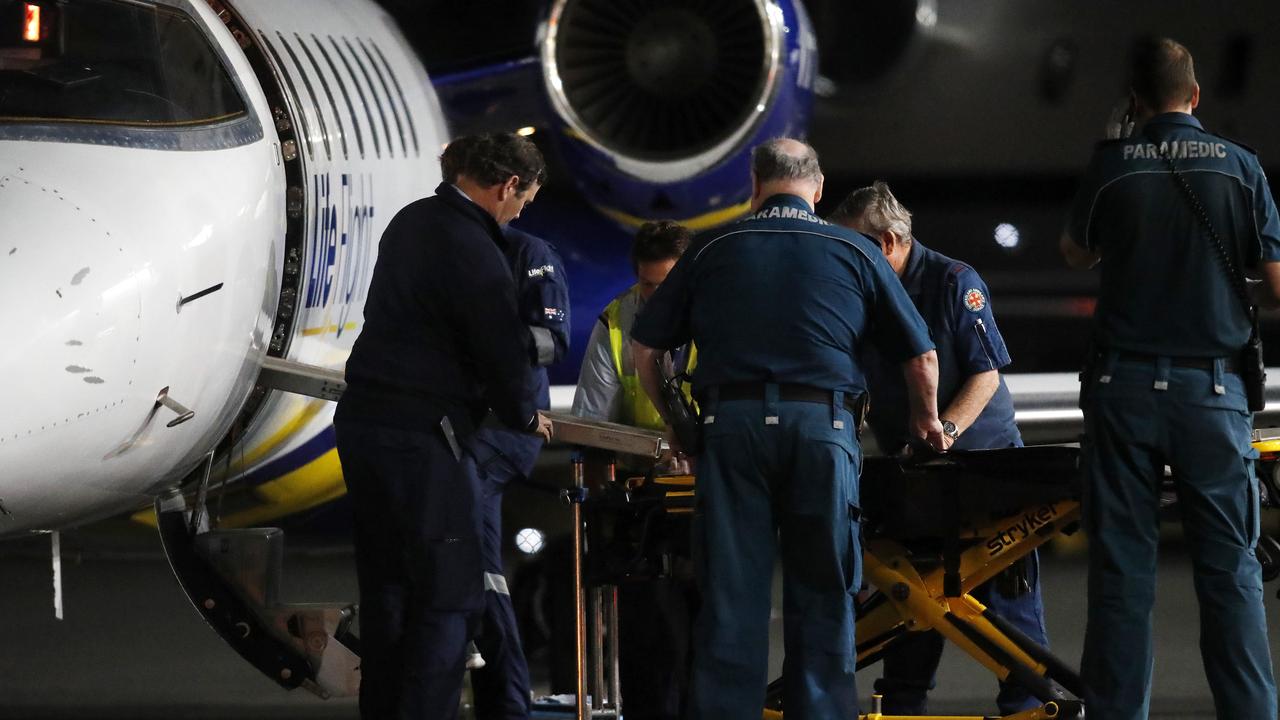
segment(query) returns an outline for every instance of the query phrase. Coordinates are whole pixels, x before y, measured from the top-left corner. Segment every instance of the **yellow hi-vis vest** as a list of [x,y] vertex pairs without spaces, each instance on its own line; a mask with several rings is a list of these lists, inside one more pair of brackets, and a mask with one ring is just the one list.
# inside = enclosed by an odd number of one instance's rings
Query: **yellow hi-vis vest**
[[[641,387],[630,352],[630,330],[635,318],[633,312],[631,317],[623,317],[623,302],[630,295],[639,291],[634,287],[615,298],[604,310],[602,316],[608,330],[614,366],[619,382],[620,398],[618,423],[649,429],[662,430],[665,425],[660,414]],[[692,371],[696,365],[696,348],[690,343],[687,362],[683,371],[687,373]],[[682,387],[686,397],[692,398],[691,386],[686,381]],[[626,303],[631,308],[635,308],[637,303]]]

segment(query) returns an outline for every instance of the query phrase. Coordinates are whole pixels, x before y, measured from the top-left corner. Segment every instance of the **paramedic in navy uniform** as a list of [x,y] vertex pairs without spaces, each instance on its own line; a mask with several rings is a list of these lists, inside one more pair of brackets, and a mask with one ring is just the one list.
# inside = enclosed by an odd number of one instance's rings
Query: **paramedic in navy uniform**
[[1273,305],[1280,285],[1280,219],[1259,162],[1250,149],[1205,131],[1192,113],[1201,98],[1189,51],[1174,41],[1163,39],[1142,41],[1133,54],[1132,101],[1137,128],[1131,137],[1100,143],[1085,174],[1060,245],[1069,265],[1102,268],[1093,337],[1102,359],[1086,385],[1083,524],[1089,538],[1088,620],[1081,666],[1090,720],[1137,720],[1148,716],[1152,668],[1152,613],[1159,527],[1159,488],[1165,465],[1172,466],[1200,611],[1201,653],[1218,718],[1276,719],[1277,700],[1263,607],[1261,569],[1254,552],[1260,528],[1249,409],[1238,365],[1251,323],[1207,232],[1169,167],[1168,157],[1196,195],[1235,267],[1262,273],[1255,299]]
[[[911,213],[896,199],[885,182],[879,182],[851,193],[831,216],[833,222],[860,231],[877,241],[930,330],[939,357],[938,404],[947,448],[960,450],[1020,447],[1023,443],[1015,421],[1012,397],[999,371],[1011,361],[995,322],[987,287],[973,268],[924,246],[912,236]],[[945,640],[938,632],[913,633],[884,657],[883,676],[875,685],[883,700],[882,711],[890,715],[925,715],[927,710],[926,698],[943,651]],[[1038,556],[1034,552],[973,591],[974,597],[1042,646],[1047,646],[1040,590]],[[872,393],[869,420],[882,453],[895,454],[910,439],[907,394],[900,370],[894,363],[884,362],[873,345],[862,355]],[[1040,706],[1040,701],[1015,682],[1001,682],[997,703],[1004,716]]]
[[789,718],[857,718],[853,600],[861,581],[858,475],[861,459],[853,410],[867,385],[855,359],[873,326],[883,354],[902,363],[912,392],[912,434],[941,450],[943,441],[935,404],[936,358],[927,329],[878,247],[859,233],[831,225],[813,214],[824,181],[813,148],[793,139],[774,139],[754,149],[752,157],[752,215],[741,222],[700,235],[641,312],[632,331],[635,364],[646,392],[661,406],[657,360],[661,353],[693,340],[700,352],[693,385],[703,413],[693,537],[696,576],[704,602],[695,623],[690,717],[696,720],[759,718],[766,690],[771,580],[776,554],[780,549],[784,576],[785,706]]
[[506,427],[549,434],[549,424],[537,414],[533,367],[536,356],[535,340],[517,311],[516,294],[500,225],[514,218],[536,194],[546,173],[541,155],[530,142],[509,133],[462,141],[470,144],[453,183],[441,183],[433,197],[415,201],[397,213],[384,232],[365,307],[365,324],[346,365],[347,388],[334,415],[337,445],[355,516],[355,551],[360,592],[362,660],[361,715],[365,718],[456,718],[466,659],[466,646],[484,602],[481,542],[476,522],[475,460],[464,448],[476,426],[490,408]]
[[[479,481],[478,497],[484,569],[485,608],[481,629],[475,641],[484,665],[471,671],[476,720],[522,720],[530,716],[530,691],[529,672],[502,561],[502,506],[504,491],[511,481],[529,479],[544,441],[535,435],[486,424],[478,430],[471,444]],[[507,224],[502,230],[507,243],[506,254],[516,281],[518,309],[536,344],[538,365],[534,374],[538,409],[550,409],[549,384],[546,366],[563,359],[569,345],[569,299],[563,264],[552,244]]]

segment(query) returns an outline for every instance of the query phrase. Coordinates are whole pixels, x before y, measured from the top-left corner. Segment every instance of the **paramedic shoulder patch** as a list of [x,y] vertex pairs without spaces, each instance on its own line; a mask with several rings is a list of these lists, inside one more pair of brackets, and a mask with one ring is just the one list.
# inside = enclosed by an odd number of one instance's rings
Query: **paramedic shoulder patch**
[[974,288],[966,290],[964,297],[964,302],[967,309],[971,312],[978,313],[986,306],[987,302],[985,297],[981,290]]

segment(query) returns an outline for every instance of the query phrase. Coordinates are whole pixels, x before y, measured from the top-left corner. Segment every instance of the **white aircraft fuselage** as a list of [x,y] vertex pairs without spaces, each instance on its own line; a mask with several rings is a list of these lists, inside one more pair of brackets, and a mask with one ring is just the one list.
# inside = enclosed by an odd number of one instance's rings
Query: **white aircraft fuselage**
[[[431,192],[440,179],[437,156],[447,137],[442,115],[424,69],[386,14],[373,3],[358,0],[161,0],[154,6],[105,1],[110,13],[154,13],[160,23],[188,22],[186,33],[159,32],[158,53],[179,53],[169,44],[195,30],[208,47],[184,56],[221,64],[244,105],[235,115],[142,124],[64,117],[15,117],[0,99],[0,296],[16,325],[0,356],[0,536],[62,528],[142,506],[182,481],[217,447],[233,475],[254,473],[311,442],[313,448],[272,471],[276,477],[311,475],[309,505],[341,493],[341,477],[330,433],[333,403],[255,387],[262,361],[269,354],[340,371],[363,319],[363,301],[381,233],[398,208]],[[179,78],[171,97],[129,88],[160,111],[182,101]],[[90,44],[75,32],[75,4],[62,7],[67,47]],[[195,413],[189,420],[170,426],[180,413],[156,402],[167,387],[167,397]],[[83,83],[116,82],[109,69]]]

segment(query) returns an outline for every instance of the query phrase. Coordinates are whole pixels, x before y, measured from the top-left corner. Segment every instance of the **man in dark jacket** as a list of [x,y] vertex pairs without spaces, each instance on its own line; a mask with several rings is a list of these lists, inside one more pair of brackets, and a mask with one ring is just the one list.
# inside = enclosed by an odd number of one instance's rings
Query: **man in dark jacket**
[[474,458],[462,448],[489,409],[509,428],[550,433],[537,411],[533,367],[536,356],[535,341],[516,310],[516,289],[504,253],[505,241],[500,226],[516,217],[537,192],[546,172],[541,155],[531,143],[512,134],[463,139],[465,150],[441,158],[458,164],[432,197],[412,202],[394,217],[383,234],[365,308],[365,324],[346,366],[347,389],[334,415],[337,445],[355,515],[355,550],[360,591],[362,656],[361,714],[365,718],[454,718],[457,711],[472,621],[484,605],[481,544],[476,523]]

